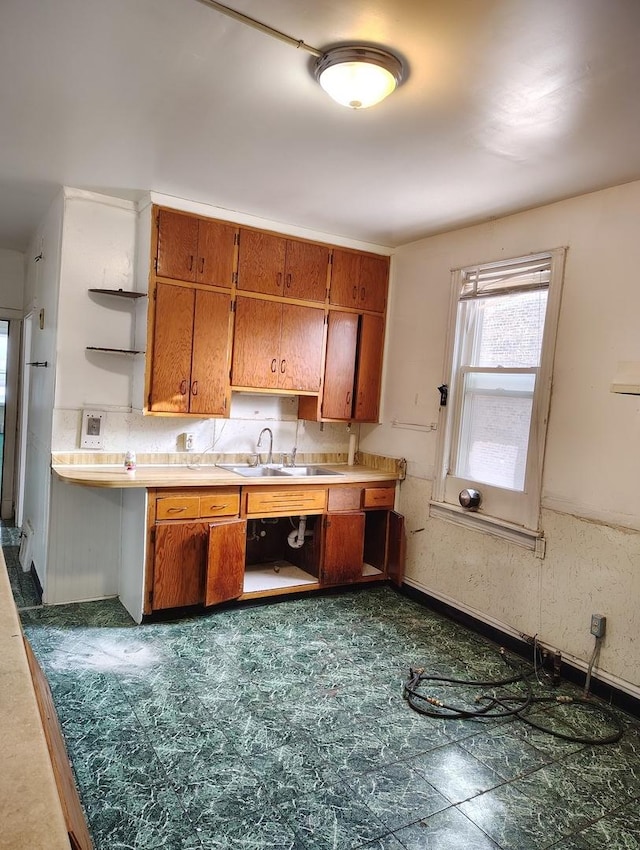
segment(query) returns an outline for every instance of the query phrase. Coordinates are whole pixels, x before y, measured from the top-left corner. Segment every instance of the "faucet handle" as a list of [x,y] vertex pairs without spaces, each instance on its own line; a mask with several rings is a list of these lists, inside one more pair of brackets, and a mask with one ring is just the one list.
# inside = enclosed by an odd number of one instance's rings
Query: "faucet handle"
[[291,461],[290,464],[292,467],[295,466],[296,462],[297,447],[295,445],[292,449],[290,457],[291,457]]

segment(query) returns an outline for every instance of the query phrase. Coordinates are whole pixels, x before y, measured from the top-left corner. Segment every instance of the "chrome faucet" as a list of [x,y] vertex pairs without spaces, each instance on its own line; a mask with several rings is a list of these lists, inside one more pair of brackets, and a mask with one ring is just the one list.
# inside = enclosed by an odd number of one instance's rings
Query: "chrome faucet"
[[256,448],[260,448],[262,444],[262,439],[264,434],[268,432],[269,438],[269,449],[266,462],[267,465],[271,465],[273,462],[273,434],[271,429],[265,426],[260,433],[257,441]]

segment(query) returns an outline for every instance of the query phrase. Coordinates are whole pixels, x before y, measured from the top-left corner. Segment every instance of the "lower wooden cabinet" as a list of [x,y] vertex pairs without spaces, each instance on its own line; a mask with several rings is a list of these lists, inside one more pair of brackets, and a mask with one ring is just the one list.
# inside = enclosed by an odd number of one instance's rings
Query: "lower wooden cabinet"
[[[197,491],[153,491],[150,497],[150,556],[148,564],[146,614],[168,609],[200,605],[211,606],[243,597],[295,592],[389,578],[400,585],[403,575],[405,531],[403,517],[392,510],[396,487],[382,482],[374,486],[331,486],[213,488]],[[256,569],[274,573],[274,586],[255,587]],[[290,571],[301,580],[279,584],[280,570]],[[302,546],[295,546],[297,534],[305,538]]]

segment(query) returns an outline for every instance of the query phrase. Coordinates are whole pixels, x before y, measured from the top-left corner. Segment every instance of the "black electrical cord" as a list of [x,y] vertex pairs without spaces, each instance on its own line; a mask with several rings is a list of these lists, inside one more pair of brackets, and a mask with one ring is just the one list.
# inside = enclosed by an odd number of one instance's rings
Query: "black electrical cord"
[[[534,678],[540,683],[537,666],[520,668],[501,649],[500,654],[506,664],[517,671],[511,676],[496,680],[473,680],[431,675],[426,674],[423,668],[411,668],[409,677],[404,686],[404,696],[413,710],[425,716],[444,719],[475,719],[515,717],[530,726],[551,736],[572,742],[590,745],[599,745],[618,742],[624,733],[624,727],[614,712],[607,707],[584,698],[575,698],[567,696],[535,696],[529,679]],[[572,732],[564,732],[547,727],[528,716],[533,706],[550,705],[575,705],[604,717],[612,731],[598,736],[585,736]],[[420,691],[422,683],[437,683],[448,686],[458,686],[491,689],[494,693],[480,692],[474,699],[475,707],[450,704]],[[495,693],[498,688],[520,682],[524,684],[525,694]]]

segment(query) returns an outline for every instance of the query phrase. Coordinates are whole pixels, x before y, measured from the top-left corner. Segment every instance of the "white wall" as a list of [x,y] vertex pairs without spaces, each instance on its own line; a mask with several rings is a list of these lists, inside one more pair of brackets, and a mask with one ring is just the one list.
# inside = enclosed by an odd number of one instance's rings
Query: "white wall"
[[1,317],[21,318],[23,308],[25,267],[25,255],[16,251],[0,249],[0,313]]
[[[34,312],[31,352],[28,360],[47,362],[47,368],[31,367],[28,412],[28,424],[25,475],[24,518],[30,522],[34,530],[32,558],[47,600],[47,577],[46,573],[49,511],[52,418],[55,385],[56,335],[63,210],[62,192],[54,202],[31,241],[26,254],[25,283],[25,312]],[[38,319],[40,309],[44,310],[44,324],[41,330]],[[36,263],[35,258],[41,255],[41,259]]]
[[[637,225],[640,209],[640,183],[632,183],[473,227],[425,239],[398,250],[392,261],[393,281],[383,401],[383,425],[366,428],[362,448],[408,458],[409,479],[401,487],[401,509],[407,514],[409,530],[408,578],[417,585],[491,622],[538,637],[575,659],[587,660],[594,642],[589,633],[589,615],[596,611],[609,617],[600,663],[603,674],[640,693],[640,654],[637,647],[640,630],[640,511],[637,493],[640,476],[640,397],[614,395],[608,391],[619,360],[640,361],[640,288],[637,281],[640,253]],[[542,526],[548,543],[545,561],[512,544],[428,518],[437,432],[392,427],[392,420],[423,425],[438,421],[439,395],[435,387],[445,378],[444,355],[452,268],[560,247],[568,246],[543,481]]]

